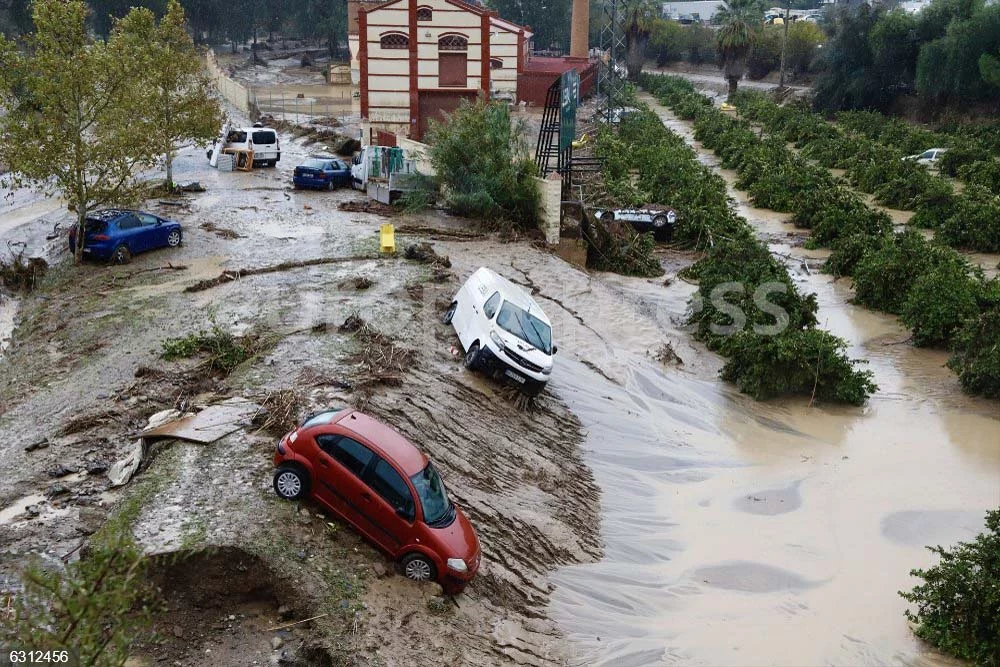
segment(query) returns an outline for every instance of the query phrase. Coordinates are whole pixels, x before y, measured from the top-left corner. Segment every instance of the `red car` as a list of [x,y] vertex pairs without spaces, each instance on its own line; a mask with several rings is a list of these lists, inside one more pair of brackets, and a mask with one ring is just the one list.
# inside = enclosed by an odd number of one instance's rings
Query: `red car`
[[290,500],[311,497],[348,523],[395,559],[406,577],[416,581],[436,580],[448,594],[460,594],[479,568],[481,553],[475,530],[462,512],[448,499],[442,480],[428,458],[398,432],[367,415],[352,409],[318,412],[281,439],[274,457],[275,471],[273,486],[278,496]]

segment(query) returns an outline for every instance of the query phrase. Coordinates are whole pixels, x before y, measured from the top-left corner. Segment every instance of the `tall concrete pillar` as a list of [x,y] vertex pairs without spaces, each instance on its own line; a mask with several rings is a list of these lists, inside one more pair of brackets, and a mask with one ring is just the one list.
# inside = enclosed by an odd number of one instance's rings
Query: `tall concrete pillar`
[[572,26],[571,35],[570,56],[576,58],[587,58],[589,49],[589,0],[573,0],[572,9]]

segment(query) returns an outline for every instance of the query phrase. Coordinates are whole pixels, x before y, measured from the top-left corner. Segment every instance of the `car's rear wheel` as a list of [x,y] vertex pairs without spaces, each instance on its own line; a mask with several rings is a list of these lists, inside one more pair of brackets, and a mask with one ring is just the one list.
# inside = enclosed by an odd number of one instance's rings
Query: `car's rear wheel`
[[474,342],[469,348],[465,355],[464,362],[465,368],[469,370],[476,370],[479,366],[480,346],[478,342]]
[[277,163],[277,159],[273,159],[269,161],[268,166],[271,168],[275,168]]
[[124,244],[120,244],[113,251],[109,262],[114,265],[122,265],[130,263],[132,257],[130,251]]
[[449,307],[445,313],[442,318],[442,323],[446,325],[451,324],[454,316],[457,309],[457,302],[453,302]]
[[667,216],[663,215],[658,215],[652,219],[652,223],[655,228],[661,228],[665,226],[668,221]]
[[424,555],[417,553],[413,553],[404,557],[400,563],[400,566],[404,576],[408,579],[419,582],[432,581],[436,579],[436,569],[433,563]]
[[287,500],[297,500],[303,497],[306,493],[308,489],[308,478],[304,472],[299,467],[286,465],[278,468],[273,479],[273,487],[278,496]]
[[167,243],[169,247],[178,247],[181,243],[182,239],[182,235],[180,231],[175,229],[171,231],[168,235],[167,239]]
[[327,182],[326,189],[327,191],[331,191],[335,189],[335,184],[331,177],[331,180]]

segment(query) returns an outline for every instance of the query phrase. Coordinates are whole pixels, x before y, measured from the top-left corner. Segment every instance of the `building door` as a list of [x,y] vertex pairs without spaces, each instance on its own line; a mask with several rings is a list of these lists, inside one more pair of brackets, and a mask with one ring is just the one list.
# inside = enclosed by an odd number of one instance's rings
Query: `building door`
[[466,52],[439,53],[439,87],[450,87],[467,88],[467,66],[468,57]]
[[457,109],[462,99],[475,100],[476,92],[462,91],[419,91],[419,112],[418,139],[425,137],[428,129],[428,123],[429,119],[443,120],[444,114],[452,112]]

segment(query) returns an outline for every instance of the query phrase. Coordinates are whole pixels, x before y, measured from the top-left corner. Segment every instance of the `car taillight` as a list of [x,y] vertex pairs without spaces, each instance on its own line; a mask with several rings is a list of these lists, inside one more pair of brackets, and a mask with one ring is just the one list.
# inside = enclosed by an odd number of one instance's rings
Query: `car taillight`
[[110,240],[110,236],[103,234],[98,234],[91,237],[92,242],[93,241],[106,241]]

